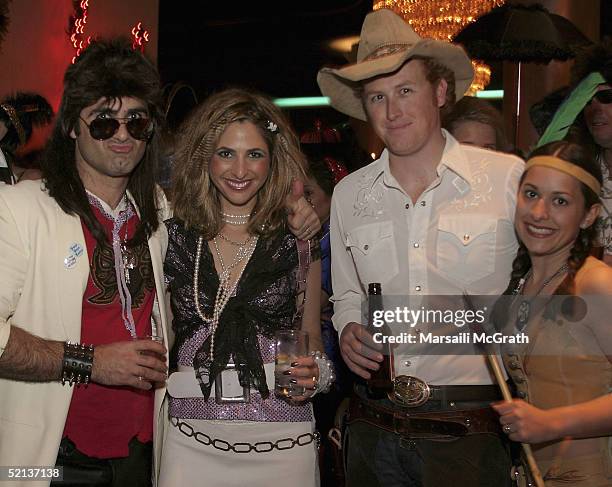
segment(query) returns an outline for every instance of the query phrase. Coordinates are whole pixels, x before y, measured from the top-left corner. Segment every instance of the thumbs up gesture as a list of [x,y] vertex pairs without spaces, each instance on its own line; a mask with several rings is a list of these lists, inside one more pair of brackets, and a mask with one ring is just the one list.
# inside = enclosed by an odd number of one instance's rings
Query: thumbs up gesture
[[321,225],[319,219],[314,210],[304,197],[304,185],[302,181],[297,179],[293,181],[291,191],[287,197],[285,207],[288,214],[288,224],[291,231],[298,239],[305,240],[312,238],[319,232]]

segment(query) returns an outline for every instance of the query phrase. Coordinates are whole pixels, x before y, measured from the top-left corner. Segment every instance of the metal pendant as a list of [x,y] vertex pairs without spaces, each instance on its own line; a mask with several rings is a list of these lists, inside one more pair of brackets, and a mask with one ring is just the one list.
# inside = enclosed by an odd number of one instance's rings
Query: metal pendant
[[130,249],[128,249],[125,243],[121,245],[122,262],[123,262],[125,278],[126,284],[130,284],[130,271],[136,268],[135,257]]
[[527,300],[523,300],[520,304],[517,314],[516,327],[521,332],[525,327],[529,319],[531,303]]

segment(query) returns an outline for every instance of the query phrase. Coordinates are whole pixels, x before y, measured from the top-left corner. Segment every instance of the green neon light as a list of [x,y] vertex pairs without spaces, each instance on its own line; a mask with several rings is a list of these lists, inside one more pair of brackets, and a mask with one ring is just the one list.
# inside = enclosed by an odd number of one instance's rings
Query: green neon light
[[[305,108],[314,107],[329,106],[330,102],[329,97],[296,97],[292,98],[278,98],[274,99],[274,103],[281,108]],[[502,99],[504,95],[504,90],[485,90],[477,93],[475,97],[489,99]]]
[[485,90],[477,92],[476,97],[480,98],[489,99],[503,99],[504,95],[504,90]]
[[284,108],[313,107],[322,106],[329,106],[330,102],[328,97],[300,97],[296,98],[278,98],[273,101],[278,106]]

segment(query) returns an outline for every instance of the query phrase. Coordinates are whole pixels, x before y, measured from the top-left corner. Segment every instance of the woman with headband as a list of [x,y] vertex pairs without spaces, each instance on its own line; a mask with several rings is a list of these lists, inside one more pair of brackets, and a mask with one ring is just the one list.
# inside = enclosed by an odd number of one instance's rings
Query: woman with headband
[[508,306],[503,321],[516,332],[528,334],[529,344],[502,346],[505,366],[516,387],[519,399],[492,405],[499,414],[502,427],[511,440],[532,444],[534,454],[547,485],[607,486],[612,484],[612,461],[608,444],[612,429],[612,325],[609,318],[612,307],[608,304],[612,295],[612,269],[589,255],[595,231],[593,226],[600,209],[601,172],[595,160],[578,145],[563,140],[547,144],[535,150],[526,164],[519,188],[515,218],[515,228],[520,244],[509,285],[505,294],[512,295]]
[[[318,436],[314,430],[312,407],[307,401],[316,393],[328,389],[333,378],[330,362],[322,355],[319,320],[320,259],[317,241],[297,241],[286,226],[285,200],[291,189],[293,178],[304,178],[304,162],[297,139],[284,115],[268,97],[240,89],[228,89],[211,96],[195,110],[182,128],[176,156],[174,195],[174,219],[167,222],[169,239],[165,270],[170,290],[176,341],[169,355],[173,371],[168,380],[170,422],[162,451],[160,486],[267,486],[273,483],[302,487],[318,486],[317,456]],[[311,355],[298,356],[286,372],[296,395],[287,400],[274,396],[275,332],[300,328],[308,332]]]

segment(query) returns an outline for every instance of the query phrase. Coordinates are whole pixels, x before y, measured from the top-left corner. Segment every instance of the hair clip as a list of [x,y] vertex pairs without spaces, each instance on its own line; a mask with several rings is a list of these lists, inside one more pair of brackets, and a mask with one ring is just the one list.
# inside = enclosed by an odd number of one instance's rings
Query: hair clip
[[274,133],[278,133],[278,125],[273,122],[268,120],[266,123],[265,128],[271,132]]

